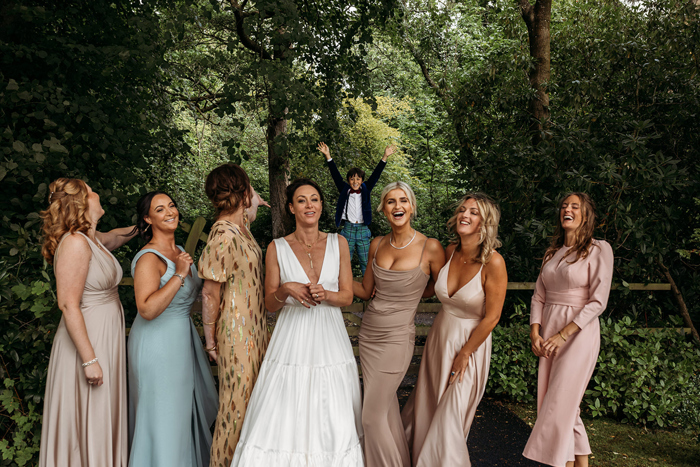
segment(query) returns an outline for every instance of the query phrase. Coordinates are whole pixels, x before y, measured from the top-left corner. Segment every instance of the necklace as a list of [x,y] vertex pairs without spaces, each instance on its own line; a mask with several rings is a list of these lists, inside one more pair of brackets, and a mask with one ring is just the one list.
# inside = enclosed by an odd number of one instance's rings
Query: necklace
[[306,243],[301,241],[297,236],[295,231],[293,234],[296,240],[301,244],[308,250],[306,253],[309,259],[310,263],[310,268],[314,270],[311,254],[311,250],[315,244],[319,241],[321,232],[319,231],[316,239],[313,243],[309,244]]
[[418,232],[414,229],[413,237],[411,239],[407,244],[401,247],[399,247],[395,246],[392,240],[393,238],[393,231],[392,233],[389,241],[391,246],[396,249],[399,250],[400,250],[404,249],[410,245],[415,238],[417,233]]

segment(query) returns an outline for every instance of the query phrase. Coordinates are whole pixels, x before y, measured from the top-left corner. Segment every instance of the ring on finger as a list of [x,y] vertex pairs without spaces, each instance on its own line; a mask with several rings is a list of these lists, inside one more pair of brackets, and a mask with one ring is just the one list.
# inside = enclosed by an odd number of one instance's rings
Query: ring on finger
[[450,376],[454,376],[456,374],[453,370],[450,374],[452,375]]
[[319,294],[317,293],[315,294],[314,295],[315,298],[319,298]]

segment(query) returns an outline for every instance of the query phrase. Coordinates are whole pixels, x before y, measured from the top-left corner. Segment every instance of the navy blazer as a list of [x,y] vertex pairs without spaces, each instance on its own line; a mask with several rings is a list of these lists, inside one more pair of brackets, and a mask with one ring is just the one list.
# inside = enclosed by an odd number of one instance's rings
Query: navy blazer
[[[362,199],[362,212],[364,225],[369,226],[371,222],[371,216],[372,212],[371,205],[371,193],[386,165],[386,161],[380,160],[380,161],[367,181],[362,183],[360,188]],[[339,195],[336,208],[335,222],[336,227],[340,227],[342,220],[342,215],[347,205],[351,188],[349,184],[343,179],[334,161],[331,159],[327,163],[333,179],[339,191]]]

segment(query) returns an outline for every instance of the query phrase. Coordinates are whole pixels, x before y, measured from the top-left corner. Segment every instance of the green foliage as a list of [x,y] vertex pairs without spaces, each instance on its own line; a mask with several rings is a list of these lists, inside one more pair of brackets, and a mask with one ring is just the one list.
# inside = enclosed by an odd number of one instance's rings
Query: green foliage
[[[690,260],[693,254],[700,254],[700,227],[694,229],[690,239],[690,245],[695,248],[689,249],[681,249],[677,250],[677,251],[681,257],[687,260]],[[700,224],[700,215],[698,215],[696,210],[696,212],[693,216],[691,213],[691,219],[695,225]],[[694,199],[696,207],[700,207],[700,198],[696,198]]]
[[528,323],[527,306],[522,301],[515,305],[515,311],[510,317],[508,324],[497,326],[492,333],[492,352],[489,375],[486,391],[487,394],[502,396],[518,402],[532,402],[536,400],[538,359],[532,352],[530,345],[530,328]]
[[[681,320],[672,316],[669,328],[641,328],[629,316],[617,321],[609,318],[601,321],[601,349],[594,374],[583,399],[582,408],[593,417],[614,417],[626,423],[663,427],[673,426],[694,429],[700,428],[700,387],[697,383],[700,379],[700,352],[679,329]],[[536,400],[538,359],[531,351],[525,303],[520,302],[507,324],[497,326],[493,332],[493,346],[487,394],[504,396],[517,402],[532,402]]]
[[700,425],[700,390],[697,383],[700,379],[700,350],[687,340],[684,334],[678,332],[677,327],[681,327],[681,320],[671,317],[671,323],[677,328],[655,329],[639,329],[634,321],[627,317],[617,322],[608,319],[601,323],[602,346],[595,374],[584,398],[584,404],[594,417],[611,415],[625,422],[663,427],[672,425],[697,429]]
[[[98,227],[103,230],[131,224],[137,197],[147,189],[151,163],[184,150],[177,129],[170,123],[171,105],[163,91],[166,79],[163,49],[154,2],[87,2],[72,0],[61,2],[9,0],[0,4],[0,194],[4,206],[0,219],[0,254],[5,260],[0,269],[0,342],[2,391],[0,397],[1,465],[35,465],[41,428],[42,405],[50,347],[60,314],[55,304],[55,283],[40,253],[41,237],[39,212],[47,207],[48,183],[61,176],[85,179],[99,196],[107,212]],[[118,256],[123,265],[130,254],[128,246]]]

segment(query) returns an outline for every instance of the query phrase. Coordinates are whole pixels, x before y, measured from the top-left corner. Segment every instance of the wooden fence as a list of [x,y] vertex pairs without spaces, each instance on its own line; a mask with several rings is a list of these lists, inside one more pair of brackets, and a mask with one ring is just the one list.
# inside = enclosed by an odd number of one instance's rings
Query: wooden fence
[[[205,218],[198,217],[192,225],[183,222],[179,225],[184,231],[189,233],[184,249],[193,257],[199,240],[207,242],[208,235],[203,231],[206,224]],[[366,308],[368,302],[352,304],[342,308],[342,313],[347,325],[346,329],[350,338],[358,337],[361,323],[361,315]],[[636,283],[630,283],[626,288],[633,291],[671,291],[671,285],[667,283],[652,283],[648,284]],[[417,313],[424,313],[435,314],[439,312],[441,303],[419,303]],[[506,290],[534,290],[536,282],[509,282]],[[431,326],[416,326],[416,337],[427,336]],[[125,276],[119,284],[126,286],[133,286],[133,278]],[[422,356],[424,346],[414,346],[414,356]],[[193,312],[201,314],[201,302],[197,301],[193,306]],[[410,365],[407,374],[416,374],[418,370],[417,365]],[[611,291],[623,288],[620,284],[612,284]],[[358,356],[359,349],[357,345],[353,345],[354,355]],[[197,327],[199,334],[203,335],[202,327]],[[212,370],[216,376],[217,369],[214,364]],[[689,333],[689,328],[683,331]],[[127,328],[127,335],[131,329]]]

